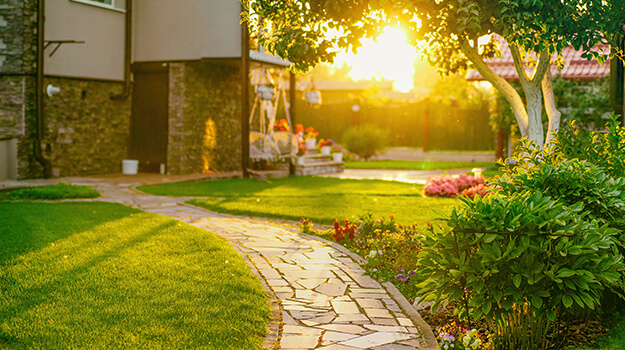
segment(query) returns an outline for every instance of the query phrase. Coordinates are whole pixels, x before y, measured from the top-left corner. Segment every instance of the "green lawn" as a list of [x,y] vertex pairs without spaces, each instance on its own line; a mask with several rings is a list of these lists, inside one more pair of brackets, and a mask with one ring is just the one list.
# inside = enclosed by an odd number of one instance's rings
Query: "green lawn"
[[363,161],[345,162],[345,169],[381,169],[388,170],[392,169],[397,170],[441,170],[461,168],[480,168],[492,166],[494,162],[453,162],[431,161],[413,161],[391,160],[377,160],[372,161]]
[[298,220],[303,216],[312,219],[314,223],[330,224],[336,219],[346,219],[355,220],[364,214],[371,213],[375,217],[394,215],[399,222],[408,223],[429,221],[434,215],[432,207],[444,210],[459,202],[455,199],[443,198],[426,198],[421,195],[422,186],[413,184],[378,180],[359,180],[306,176],[300,176],[277,179],[272,179],[270,184],[249,179],[235,179],[194,183],[181,183],[138,187],[141,191],[157,195],[206,197],[191,200],[190,203],[213,211],[250,216]]
[[0,192],[0,200],[40,199],[45,199],[49,200],[60,199],[91,198],[96,198],[100,196],[99,192],[87,186],[75,185],[63,183],[60,183],[55,185],[43,186],[18,189]]
[[260,349],[265,335],[269,311],[266,294],[241,257],[222,239],[210,233],[165,217],[143,212],[118,204],[94,202],[37,203],[30,202],[1,202],[0,208],[0,348],[19,349],[81,348],[114,349],[204,348],[213,349]]

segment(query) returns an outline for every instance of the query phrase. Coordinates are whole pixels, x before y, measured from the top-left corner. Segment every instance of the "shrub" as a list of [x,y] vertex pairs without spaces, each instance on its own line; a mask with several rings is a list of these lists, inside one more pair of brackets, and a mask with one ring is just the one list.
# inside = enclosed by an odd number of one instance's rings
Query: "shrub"
[[383,129],[371,124],[364,124],[357,127],[352,127],[345,131],[342,137],[342,144],[351,152],[356,154],[363,159],[367,160],[385,148],[389,141],[389,134],[388,130]]
[[618,116],[612,114],[609,121],[605,124],[606,132],[591,132],[584,129],[577,128],[574,122],[569,123],[567,127],[561,129],[558,133],[555,139],[555,150],[570,159],[577,158],[587,161],[605,169],[607,173],[616,178],[621,178],[625,177],[625,129],[620,124]]
[[455,198],[465,190],[479,185],[484,183],[484,178],[466,174],[462,174],[457,176],[444,175],[434,176],[427,181],[423,188],[423,192],[425,196],[434,197],[448,197]]
[[[498,349],[546,349],[549,342],[548,336],[553,329],[557,314],[564,311],[572,311],[575,307],[593,309],[599,304],[603,289],[623,286],[623,277],[620,272],[625,266],[616,250],[618,230],[599,225],[598,220],[585,218],[582,203],[570,205],[537,192],[524,191],[510,194],[497,194],[473,199],[461,198],[463,205],[444,218],[448,225],[447,229],[431,227],[422,238],[423,250],[419,256],[419,263],[423,265],[418,271],[424,281],[418,294],[434,300],[433,311],[444,300],[460,302],[455,311],[463,319],[486,319]],[[518,331],[521,325],[527,332]]]

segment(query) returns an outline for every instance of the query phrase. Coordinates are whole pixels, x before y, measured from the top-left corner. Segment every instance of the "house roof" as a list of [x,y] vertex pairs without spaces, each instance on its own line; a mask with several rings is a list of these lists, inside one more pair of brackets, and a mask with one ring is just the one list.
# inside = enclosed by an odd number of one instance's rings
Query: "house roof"
[[286,67],[290,66],[292,64],[287,60],[283,60],[282,58],[265,53],[254,50],[249,50],[249,56],[252,61],[271,64],[279,66]]
[[[581,57],[582,52],[576,50],[571,46],[563,49],[562,56],[565,62],[562,70],[558,69],[555,65],[552,64],[551,71],[553,77],[561,77],[565,79],[586,80],[594,80],[608,76],[610,73],[610,65],[608,60],[601,65],[595,60],[589,61]],[[487,65],[497,74],[508,80],[519,80],[510,50],[506,41],[501,38],[501,57],[492,59],[486,61]],[[466,79],[475,81],[485,80],[476,70],[472,69],[467,72]],[[601,51],[605,52],[609,51],[609,45],[599,45],[595,47],[595,51]]]

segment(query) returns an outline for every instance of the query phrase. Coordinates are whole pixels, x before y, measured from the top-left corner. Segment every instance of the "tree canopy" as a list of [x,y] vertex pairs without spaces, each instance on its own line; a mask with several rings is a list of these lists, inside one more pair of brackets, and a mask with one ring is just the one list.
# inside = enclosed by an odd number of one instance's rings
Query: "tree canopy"
[[[556,131],[559,124],[559,113],[555,107],[549,67],[564,47],[571,46],[584,52],[583,58],[598,60],[601,64],[606,58],[623,54],[615,50],[606,52],[596,48],[596,44],[614,44],[622,34],[625,21],[625,2],[620,0],[252,0],[244,4],[252,30],[259,33],[261,44],[271,52],[291,61],[296,69],[305,70],[321,61],[331,62],[340,49],[356,50],[360,45],[360,38],[375,37],[387,26],[399,26],[405,29],[412,44],[444,75],[475,67],[511,104],[522,135],[542,145],[544,138],[541,116],[543,101],[550,120],[549,131]],[[508,42],[526,97],[525,102],[509,83],[493,72],[484,61],[498,54],[499,44],[492,34],[496,34]]]

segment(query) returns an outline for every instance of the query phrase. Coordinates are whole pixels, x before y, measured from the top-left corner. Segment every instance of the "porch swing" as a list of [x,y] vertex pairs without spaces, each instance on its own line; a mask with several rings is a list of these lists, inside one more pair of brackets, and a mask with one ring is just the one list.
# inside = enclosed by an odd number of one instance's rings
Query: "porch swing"
[[[250,130],[253,128],[256,111],[258,109],[259,118],[257,131],[251,131],[249,136],[250,148],[249,156],[252,161],[258,161],[262,160],[271,161],[279,161],[294,158],[298,150],[298,144],[297,137],[291,132],[292,125],[286,98],[284,82],[280,72],[278,82],[276,85],[269,68],[258,68],[251,71],[251,81],[255,88],[255,97],[249,118]],[[287,131],[278,131],[274,130],[279,103],[281,98],[285,109],[287,127]]]

